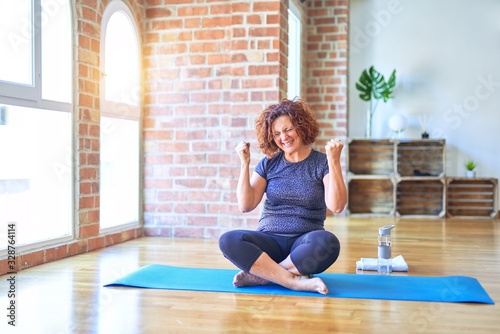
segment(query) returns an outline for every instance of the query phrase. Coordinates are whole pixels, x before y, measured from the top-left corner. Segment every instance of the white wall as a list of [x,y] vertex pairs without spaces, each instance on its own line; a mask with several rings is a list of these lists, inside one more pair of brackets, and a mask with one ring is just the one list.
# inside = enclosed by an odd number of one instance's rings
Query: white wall
[[477,177],[500,177],[500,0],[350,0],[349,111],[349,138],[364,138],[366,110],[369,104],[360,99],[355,84],[363,69],[373,66],[388,78],[393,69],[397,70],[395,98],[387,103],[380,102],[374,117],[372,138],[386,138],[392,135],[387,125],[389,117],[397,112],[407,117],[408,127],[405,133],[407,139],[420,138],[422,130],[418,119],[429,119],[428,131],[432,138],[445,138],[447,145],[447,176],[465,176],[463,164],[468,158],[477,161]]

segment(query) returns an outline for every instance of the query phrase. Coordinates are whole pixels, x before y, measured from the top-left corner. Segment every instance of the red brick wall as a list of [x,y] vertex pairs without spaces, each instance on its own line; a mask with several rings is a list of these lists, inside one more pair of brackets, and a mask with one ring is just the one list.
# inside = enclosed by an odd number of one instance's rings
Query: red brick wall
[[[259,211],[241,215],[236,204],[235,191],[239,170],[239,162],[233,147],[241,140],[251,141],[254,164],[262,157],[255,148],[254,124],[255,116],[268,105],[277,102],[286,96],[287,37],[287,1],[270,1],[213,1],[201,3],[197,1],[157,1],[146,10],[145,24],[147,28],[144,50],[147,89],[144,113],[145,161],[145,197],[144,214],[146,235],[206,238],[215,238],[228,229],[239,228],[252,228],[256,227]],[[304,11],[304,33],[305,97],[317,113],[322,129],[318,145],[322,149],[324,142],[334,136],[346,136],[347,1],[308,1],[304,4],[298,3]]]
[[347,136],[347,70],[348,20],[348,0],[315,0],[310,3],[308,14],[306,56],[307,62],[305,66],[307,72],[306,79],[306,99],[316,113],[321,126],[321,131],[317,145],[319,149],[323,149],[325,142],[333,137],[337,137],[345,140]]
[[238,158],[234,153],[234,147],[239,141],[246,140],[252,142],[254,158],[258,157],[253,138],[255,115],[268,104],[278,101],[285,92],[280,75],[283,71],[282,48],[280,41],[283,5],[280,1],[214,1],[202,2],[194,1],[158,1],[146,10],[145,24],[147,28],[144,50],[144,58],[147,90],[144,109],[145,166],[144,215],[146,235],[205,238],[215,238],[224,230],[239,227],[253,227],[257,224],[256,215],[241,215],[237,209],[234,191],[239,170]]

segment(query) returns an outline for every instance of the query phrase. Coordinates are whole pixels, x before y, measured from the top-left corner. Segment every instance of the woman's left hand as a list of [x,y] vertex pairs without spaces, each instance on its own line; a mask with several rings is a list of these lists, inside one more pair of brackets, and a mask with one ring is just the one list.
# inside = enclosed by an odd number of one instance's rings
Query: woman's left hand
[[325,149],[328,161],[331,162],[336,161],[340,161],[340,158],[342,150],[344,146],[343,142],[341,140],[337,139],[332,139],[326,144]]

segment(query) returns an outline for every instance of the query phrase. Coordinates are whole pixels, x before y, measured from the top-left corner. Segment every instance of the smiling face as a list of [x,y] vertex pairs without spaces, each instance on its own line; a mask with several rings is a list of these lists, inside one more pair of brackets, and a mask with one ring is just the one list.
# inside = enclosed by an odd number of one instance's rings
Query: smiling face
[[272,124],[272,128],[274,141],[279,148],[284,151],[286,155],[288,155],[299,152],[304,146],[301,138],[297,133],[296,129],[288,115],[283,115],[274,120]]

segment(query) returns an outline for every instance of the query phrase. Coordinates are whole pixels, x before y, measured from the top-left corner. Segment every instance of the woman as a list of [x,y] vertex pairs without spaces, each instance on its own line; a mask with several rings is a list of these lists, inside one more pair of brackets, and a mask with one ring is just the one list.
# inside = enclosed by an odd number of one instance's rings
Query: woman
[[237,189],[238,206],[242,212],[249,212],[257,207],[266,192],[266,198],[257,231],[237,230],[224,233],[219,240],[219,246],[224,256],[242,270],[234,276],[233,284],[238,287],[256,285],[265,285],[273,282],[293,290],[304,291],[315,291],[322,294],[328,294],[328,289],[321,279],[311,275],[323,272],[337,260],[341,246],[336,236],[324,229],[327,208],[336,213],[343,211],[347,200],[347,193],[340,163],[340,159],[343,143],[339,140],[330,140],[325,147],[326,154],[313,150],[310,146],[319,134],[319,126],[314,115],[303,100],[284,100],[280,103],[266,108],[256,120],[256,132],[261,151],[267,155],[257,165],[251,176],[249,171],[250,157],[249,143],[239,143],[235,149],[241,161],[241,166]]

